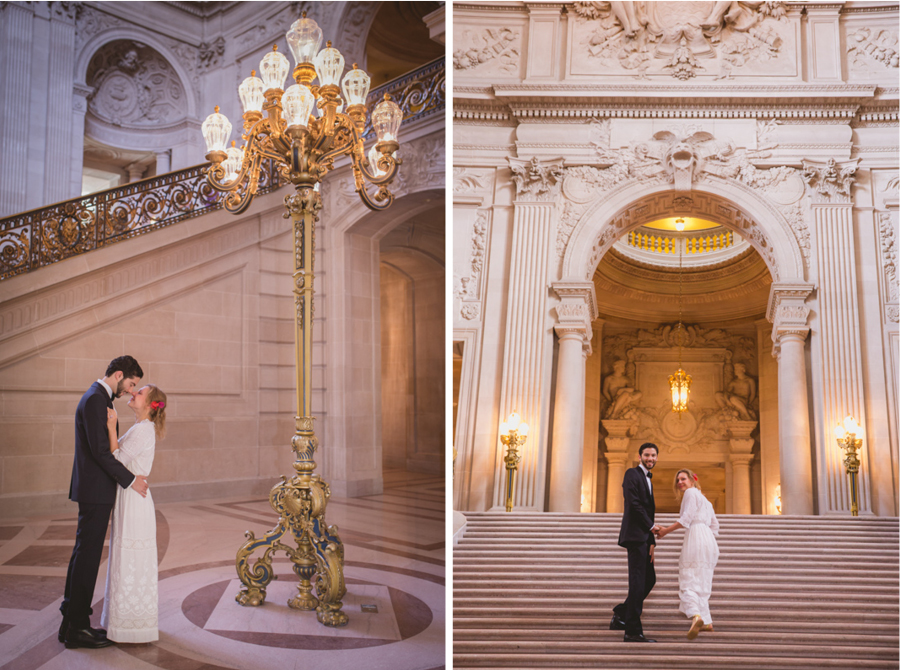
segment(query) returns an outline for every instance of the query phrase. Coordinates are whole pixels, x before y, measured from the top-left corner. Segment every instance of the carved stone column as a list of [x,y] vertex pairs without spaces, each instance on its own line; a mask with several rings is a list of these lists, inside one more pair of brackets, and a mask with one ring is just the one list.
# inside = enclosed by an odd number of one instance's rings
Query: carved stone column
[[803,304],[813,288],[808,285],[772,284],[766,318],[774,324],[772,335],[774,344],[773,355],[778,361],[779,439],[782,500],[782,514],[810,515],[814,513],[812,479],[812,464],[805,351],[805,340],[810,330],[806,323],[810,309]]
[[[499,418],[502,422],[512,411],[517,411],[530,428],[528,439],[522,449],[514,499],[516,508],[529,508],[543,511],[546,476],[547,437],[546,428],[552,340],[547,321],[549,267],[555,251],[555,224],[562,171],[562,158],[542,163],[535,159],[528,161],[510,158],[509,162],[517,192],[514,208],[503,366],[501,381]],[[494,483],[494,507],[505,505],[503,447],[498,444]]]
[[735,421],[729,423],[731,453],[729,459],[732,465],[732,509],[734,514],[751,514],[750,465],[754,457],[752,452],[755,441],[750,435],[758,425],[757,421]]
[[[819,375],[817,385],[821,390],[821,412],[815,412],[819,418],[817,446],[817,476],[819,496],[819,513],[851,512],[849,481],[842,463],[843,455],[833,439],[833,428],[848,415],[854,416],[861,426],[866,426],[865,405],[862,369],[863,354],[861,344],[859,299],[856,263],[856,236],[854,230],[851,191],[858,160],[854,161],[817,163],[805,161],[803,175],[811,189],[816,240],[818,317],[820,325],[816,332],[813,369]],[[863,452],[859,473],[859,513],[864,514],[871,510],[868,463]]]
[[556,282],[552,287],[562,301],[556,308],[558,320],[555,330],[559,338],[559,348],[553,416],[552,455],[550,478],[549,512],[580,512],[583,467],[586,361],[585,352],[590,352],[591,330],[590,320],[598,314],[593,282]]
[[608,420],[601,421],[608,434],[605,440],[606,446],[606,457],[608,464],[607,512],[614,513],[622,513],[624,508],[624,501],[622,487],[625,471],[633,458],[629,450],[631,439],[628,434],[634,422],[630,420]]
[[71,138],[71,145],[69,188],[72,193],[77,195],[82,193],[84,161],[84,150],[85,118],[88,106],[88,99],[95,89],[84,84],[74,83],[71,93],[72,104],[70,122],[72,127]]

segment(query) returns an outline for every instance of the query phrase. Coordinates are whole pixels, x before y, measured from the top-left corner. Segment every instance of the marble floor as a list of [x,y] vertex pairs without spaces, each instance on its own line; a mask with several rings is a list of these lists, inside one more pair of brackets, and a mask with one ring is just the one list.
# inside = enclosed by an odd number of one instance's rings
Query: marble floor
[[[345,575],[348,593],[343,602],[351,623],[340,629],[326,628],[316,622],[315,613],[292,610],[285,603],[296,591],[296,579],[286,554],[278,553],[273,563],[278,578],[269,585],[265,606],[245,609],[233,600],[240,587],[235,571],[235,554],[249,529],[259,537],[275,525],[276,519],[266,498],[224,498],[157,505],[159,568],[160,641],[147,644],[123,644],[100,650],[67,650],[57,639],[59,608],[76,527],[75,505],[72,515],[0,521],[0,670],[95,670],[103,668],[137,670],[251,670],[365,667],[369,670],[427,670],[445,667],[445,541],[443,477],[398,471],[385,471],[384,494],[350,499],[332,498],[327,507],[327,523],[338,526],[345,549]],[[95,593],[93,624],[98,627],[106,569],[105,552]]]

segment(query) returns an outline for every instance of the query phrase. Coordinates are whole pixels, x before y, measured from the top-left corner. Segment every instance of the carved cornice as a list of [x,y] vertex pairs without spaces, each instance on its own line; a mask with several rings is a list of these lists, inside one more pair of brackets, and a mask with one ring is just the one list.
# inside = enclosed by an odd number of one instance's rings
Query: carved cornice
[[[805,301],[815,288],[813,285],[809,284],[774,283],[771,288],[766,314],[767,320],[774,324],[776,320],[776,310],[783,304],[803,305]],[[805,326],[805,318],[803,323]]]
[[574,333],[578,333],[583,339],[583,344],[589,349],[592,335],[591,321],[599,315],[593,282],[567,281],[553,283],[552,288],[561,301],[556,307],[557,324],[553,327],[560,337]]
[[796,337],[804,341],[810,331],[807,321],[811,310],[805,304],[806,299],[814,289],[813,285],[777,283],[773,284],[770,294],[766,318],[773,323],[772,336],[773,344],[772,354],[777,360],[780,355],[780,345],[785,337]]

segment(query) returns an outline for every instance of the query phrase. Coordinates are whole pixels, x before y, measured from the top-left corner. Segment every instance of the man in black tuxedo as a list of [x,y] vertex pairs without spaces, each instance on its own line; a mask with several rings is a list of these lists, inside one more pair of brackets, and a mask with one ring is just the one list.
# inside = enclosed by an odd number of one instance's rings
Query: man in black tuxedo
[[64,618],[59,630],[59,639],[68,648],[99,648],[111,645],[104,630],[90,627],[91,602],[102,556],[103,545],[116,495],[116,485],[133,489],[145,497],[148,487],[145,477],[134,475],[111,454],[107,425],[107,409],[113,407],[113,399],[132,391],[144,373],[136,360],[130,356],[122,356],[111,361],[103,378],[96,381],[82,397],[76,409],[75,422],[76,435],[74,461],[69,496],[79,507],[76,541],[69,564],[63,602],[60,608]]
[[629,580],[627,599],[613,609],[614,615],[610,624],[610,630],[624,630],[624,642],[656,642],[644,636],[640,618],[644,601],[656,582],[654,558],[655,535],[659,530],[659,526],[654,524],[655,508],[652,485],[652,470],[658,458],[658,449],[656,445],[648,442],[639,447],[640,465],[626,470],[623,483],[624,510],[618,545],[627,548]]

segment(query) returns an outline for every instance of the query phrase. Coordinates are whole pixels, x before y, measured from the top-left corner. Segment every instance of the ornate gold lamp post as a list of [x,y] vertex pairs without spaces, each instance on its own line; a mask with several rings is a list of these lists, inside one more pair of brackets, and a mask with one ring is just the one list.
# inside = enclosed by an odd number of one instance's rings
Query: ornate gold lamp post
[[[296,64],[292,74],[296,83],[282,90],[289,68],[288,59],[275,48],[260,61],[261,80],[252,73],[238,88],[243,108],[243,148],[225,148],[232,126],[218,110],[207,118],[202,128],[211,164],[206,177],[213,188],[226,193],[225,208],[236,215],[246,210],[257,191],[263,159],[275,160],[281,175],[295,186],[295,193],[285,197],[286,217],[293,219],[295,264],[293,283],[296,317],[297,411],[295,436],[291,439],[296,474],[271,488],[270,503],[280,517],[278,525],[258,539],[248,530],[246,543],[237,552],[236,567],[243,586],[236,599],[241,605],[258,606],[264,603],[268,583],[273,579],[272,555],[276,549],[287,553],[299,578],[298,594],[287,603],[294,609],[316,610],[318,621],[328,626],[346,626],[349,617],[340,608],[346,591],[343,573],[343,545],[334,526],[326,525],[325,512],[331,489],[315,472],[313,456],[319,443],[314,432],[311,400],[315,227],[321,205],[317,184],[333,167],[334,158],[349,156],[358,194],[369,208],[380,211],[390,206],[394,197],[388,189],[400,162],[394,155],[399,146],[397,139],[402,113],[388,95],[371,113],[377,140],[367,160],[363,139],[369,76],[355,66],[342,77],[345,59],[330,43],[320,51],[322,33],[317,23],[303,14],[292,26],[286,36]],[[366,182],[378,187],[374,196],[367,193]],[[251,567],[250,558],[258,549],[262,554]],[[293,539],[296,549],[281,542]]]
[[514,488],[517,469],[521,456],[517,451],[526,441],[529,428],[527,423],[522,422],[519,413],[512,412],[506,421],[500,425],[500,440],[508,448],[504,460],[506,467],[506,511],[511,512],[513,508]]
[[834,431],[838,445],[844,452],[844,465],[850,479],[851,491],[851,516],[858,516],[858,490],[857,479],[860,463],[857,453],[862,446],[862,439],[855,437],[862,429],[852,416],[846,416],[842,423],[837,425]]

